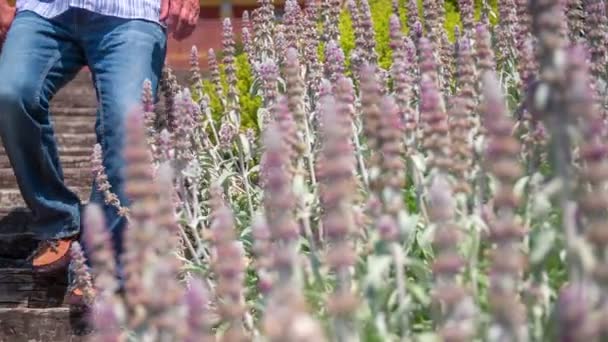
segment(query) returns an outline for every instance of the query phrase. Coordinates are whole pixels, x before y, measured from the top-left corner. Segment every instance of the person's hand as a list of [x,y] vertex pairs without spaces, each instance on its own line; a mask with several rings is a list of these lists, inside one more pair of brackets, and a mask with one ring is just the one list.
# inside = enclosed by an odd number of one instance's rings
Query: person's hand
[[15,14],[15,8],[11,6],[4,0],[0,0],[0,44],[3,42],[14,18]]
[[200,4],[199,0],[162,0],[161,7],[160,20],[166,23],[170,32],[176,40],[181,40],[191,35],[195,28],[199,17],[200,8]]

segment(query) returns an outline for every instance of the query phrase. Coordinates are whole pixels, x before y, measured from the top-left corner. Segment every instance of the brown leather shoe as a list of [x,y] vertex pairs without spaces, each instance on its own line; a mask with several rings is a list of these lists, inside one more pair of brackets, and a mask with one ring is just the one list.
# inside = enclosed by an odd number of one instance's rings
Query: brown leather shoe
[[70,259],[70,249],[74,238],[70,238],[66,239],[43,241],[31,257],[32,266],[35,273],[49,273],[58,271],[64,269],[68,266]]

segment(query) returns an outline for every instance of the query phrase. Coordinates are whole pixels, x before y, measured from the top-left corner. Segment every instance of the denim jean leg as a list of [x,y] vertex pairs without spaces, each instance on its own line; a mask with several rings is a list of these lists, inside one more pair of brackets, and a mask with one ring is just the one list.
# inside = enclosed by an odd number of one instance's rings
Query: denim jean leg
[[49,111],[49,102],[56,92],[75,76],[84,63],[84,55],[81,49],[73,40],[68,26],[62,24],[60,17],[52,21],[41,17],[31,12],[20,12],[16,17],[7,37],[0,59],[0,136],[16,177],[20,191],[27,205],[32,212],[34,221],[30,228],[35,237],[42,240],[75,236],[80,230],[80,199],[64,185],[63,176]]
[[[140,104],[144,80],[149,79],[156,90],[164,62],[166,46],[166,36],[162,27],[157,24],[141,20],[133,20],[108,17],[96,14],[88,14],[87,23],[83,32],[83,38],[87,59],[92,72],[100,104],[96,125],[97,141],[101,145],[103,153],[103,162],[112,190],[118,197],[123,205],[129,205],[129,200],[125,194],[123,170],[125,162],[122,155],[125,131],[124,121],[128,113]],[[103,196],[96,188],[94,183],[90,200],[103,206],[108,227],[111,231],[115,249],[118,255],[122,254],[123,246],[123,233],[126,221],[118,215],[117,208],[106,205],[103,201]]]

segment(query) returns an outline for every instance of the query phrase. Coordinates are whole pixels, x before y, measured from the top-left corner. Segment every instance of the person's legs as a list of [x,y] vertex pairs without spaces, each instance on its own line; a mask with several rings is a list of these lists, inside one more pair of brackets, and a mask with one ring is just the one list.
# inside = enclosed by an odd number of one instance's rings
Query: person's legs
[[[127,114],[141,103],[143,84],[146,79],[150,80],[154,91],[157,87],[165,57],[166,43],[166,34],[160,25],[148,21],[123,19],[99,15],[82,10],[78,23],[88,64],[92,72],[100,105],[98,112],[96,127],[97,139],[103,150],[103,162],[112,190],[119,198],[123,205],[129,205],[129,199],[125,196],[123,171],[124,161],[122,156],[125,130],[124,120]],[[91,201],[103,206],[108,227],[111,231],[117,255],[122,253],[122,238],[126,220],[118,215],[117,209],[104,203],[103,196],[93,183]]]
[[78,234],[80,227],[80,202],[78,197],[65,186],[52,126],[49,116],[49,102],[56,92],[77,74],[84,64],[84,54],[71,34],[70,23],[67,16],[61,16],[53,20],[45,19],[31,12],[21,12],[17,16],[9,32],[0,57],[0,136],[14,171],[22,195],[33,215],[34,221],[30,230],[40,241],[70,238]]

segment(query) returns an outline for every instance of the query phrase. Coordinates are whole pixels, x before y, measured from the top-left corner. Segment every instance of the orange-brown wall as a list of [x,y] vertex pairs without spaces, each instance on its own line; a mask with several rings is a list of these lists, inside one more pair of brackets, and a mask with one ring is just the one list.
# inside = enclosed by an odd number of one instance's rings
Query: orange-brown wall
[[[199,63],[204,70],[207,66],[207,51],[211,48],[217,51],[221,50],[222,44],[222,19],[218,18],[201,18],[193,34],[188,38],[182,41],[177,41],[170,38],[168,44],[167,62],[173,69],[183,69],[189,67],[190,54],[192,46],[195,45],[199,52]],[[232,20],[236,40],[240,40],[241,22],[240,18]]]

